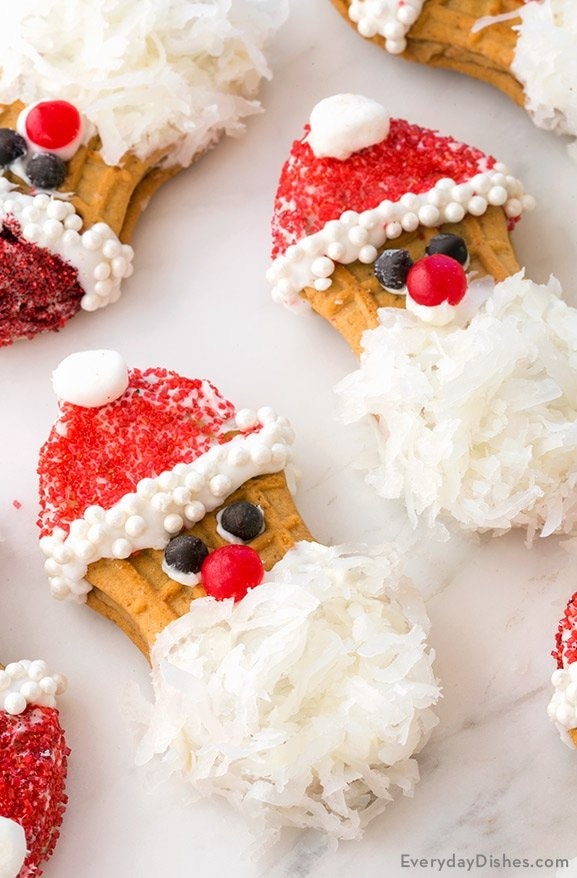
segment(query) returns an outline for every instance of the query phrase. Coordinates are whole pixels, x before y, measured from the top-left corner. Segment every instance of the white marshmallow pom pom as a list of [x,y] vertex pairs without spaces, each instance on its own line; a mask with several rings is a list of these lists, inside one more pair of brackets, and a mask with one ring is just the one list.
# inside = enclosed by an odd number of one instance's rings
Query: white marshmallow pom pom
[[[546,286],[535,284],[520,273],[495,285],[489,280],[474,282],[456,311],[463,318],[446,327],[430,327],[406,310],[380,309],[380,326],[364,333],[360,368],[337,385],[340,402],[339,420],[349,423],[365,420],[373,427],[377,445],[366,478],[379,495],[391,499],[403,499],[413,522],[422,514],[431,524],[439,517],[450,518],[465,529],[504,532],[513,527],[526,528],[529,542],[536,534],[577,533],[577,311],[561,300],[559,284],[553,277]],[[476,301],[473,313],[461,306]]]
[[0,878],[18,878],[27,854],[27,842],[25,833],[23,827],[15,821],[6,817],[0,816]]
[[329,548],[303,541],[295,546],[240,603],[204,597],[193,601],[189,612],[161,631],[151,652],[154,704],[145,704],[140,697],[132,707],[140,736],[136,763],[147,766],[157,780],[174,773],[185,775],[195,799],[210,795],[222,796],[252,820],[252,828],[264,844],[274,841],[282,826],[318,829],[342,839],[356,839],[397,793],[412,794],[419,771],[413,755],[423,747],[437,721],[432,709],[440,694],[425,641],[429,625],[422,599],[401,574],[394,551],[386,547],[366,555],[344,547]]
[[310,131],[308,137],[308,142],[316,158],[331,157],[344,161],[354,153],[384,140],[389,133],[390,117],[387,111],[377,102],[361,95],[339,94],[321,100],[313,109],[310,116]]
[[55,394],[62,401],[88,408],[100,407],[120,397],[128,386],[129,378],[127,365],[120,354],[111,350],[95,350],[75,353],[68,356],[61,362],[53,373],[52,381]]

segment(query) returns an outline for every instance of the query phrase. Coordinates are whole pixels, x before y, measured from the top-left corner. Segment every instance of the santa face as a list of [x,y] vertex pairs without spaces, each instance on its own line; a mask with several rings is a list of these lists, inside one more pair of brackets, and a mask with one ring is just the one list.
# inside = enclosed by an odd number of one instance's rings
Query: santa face
[[[88,605],[119,625],[147,657],[159,632],[176,619],[187,613],[191,602],[206,595],[208,590],[220,599],[230,597],[240,599],[249,588],[258,586],[265,576],[265,571],[270,570],[298,540],[310,540],[311,536],[293,501],[283,472],[256,476],[242,485],[214,510],[205,514],[197,523],[168,539],[164,549],[145,548],[121,561],[102,559],[88,567],[86,579],[92,587],[87,596]],[[237,534],[248,532],[238,526],[238,504],[243,506],[240,522],[250,519],[248,526],[259,530],[253,538],[244,539]],[[133,614],[132,609],[134,602],[145,600],[145,613]],[[236,522],[226,525],[232,512]]]

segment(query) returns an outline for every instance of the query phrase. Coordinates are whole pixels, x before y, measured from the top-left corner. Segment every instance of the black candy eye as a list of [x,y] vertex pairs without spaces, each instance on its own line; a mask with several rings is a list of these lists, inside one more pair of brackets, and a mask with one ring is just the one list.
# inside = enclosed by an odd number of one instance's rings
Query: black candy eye
[[262,532],[264,528],[264,516],[261,509],[257,506],[246,501],[239,501],[224,508],[221,513],[219,522],[221,530],[245,542],[252,540]]
[[466,267],[469,260],[467,245],[462,237],[449,233],[442,233],[432,238],[429,242],[425,251],[427,255],[442,254],[450,257],[454,259],[462,265]]
[[46,153],[46,154],[35,154],[26,165],[26,173],[31,183],[36,187],[43,189],[56,189],[61,185],[66,177],[67,171],[66,163],[58,156]]
[[203,541],[196,537],[190,535],[182,534],[171,539],[164,551],[164,559],[166,566],[173,568],[184,574],[199,573],[204,560],[209,553],[207,547]]
[[391,250],[384,250],[374,264],[374,272],[380,284],[388,291],[395,293],[402,293],[405,291],[407,275],[413,264],[413,260],[407,250],[401,249],[395,249]]
[[27,144],[23,137],[14,130],[7,128],[0,128],[0,166],[7,166],[27,153]]

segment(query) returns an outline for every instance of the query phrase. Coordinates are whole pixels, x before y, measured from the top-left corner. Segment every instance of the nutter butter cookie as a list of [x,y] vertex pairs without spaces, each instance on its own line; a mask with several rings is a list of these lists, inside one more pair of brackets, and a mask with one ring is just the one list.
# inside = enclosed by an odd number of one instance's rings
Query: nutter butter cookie
[[420,594],[404,579],[395,551],[323,546],[315,542],[299,515],[290,494],[292,430],[272,409],[238,410],[208,381],[185,378],[165,369],[128,370],[114,351],[83,352],[64,361],[54,373],[54,387],[60,398],[60,416],[40,453],[41,543],[53,595],[84,601],[119,625],[152,662],[153,703],[141,703],[134,713],[139,739],[136,760],[159,775],[176,773],[187,782],[193,797],[222,796],[247,815],[260,840],[274,838],[283,826],[318,828],[338,838],[356,838],[397,792],[411,794],[419,775],[414,755],[424,746],[436,721],[432,708],[440,695],[426,641],[429,625]]

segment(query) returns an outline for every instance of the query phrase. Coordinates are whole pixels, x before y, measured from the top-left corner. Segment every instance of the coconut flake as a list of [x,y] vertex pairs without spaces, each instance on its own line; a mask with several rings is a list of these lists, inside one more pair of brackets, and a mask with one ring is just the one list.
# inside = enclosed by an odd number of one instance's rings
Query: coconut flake
[[[368,419],[376,437],[376,451],[366,479],[382,497],[403,499],[413,523],[423,514],[431,524],[440,516],[451,516],[465,529],[506,531],[513,527],[526,527],[529,541],[537,533],[574,533],[577,519],[577,311],[560,300],[560,286],[553,277],[546,286],[524,279],[522,272],[495,285],[492,293],[465,325],[431,328],[406,311],[381,309],[379,327],[364,334],[360,368],[337,385],[340,402],[339,419],[346,423]],[[480,293],[474,283],[464,301]]]
[[440,693],[431,668],[434,655],[424,644],[429,625],[421,597],[401,575],[394,550],[387,548],[367,554],[305,542],[297,544],[266,576],[265,581],[238,603],[201,598],[192,602],[189,613],[167,626],[152,648],[154,703],[137,707],[135,718],[142,724],[136,762],[149,767],[158,780],[174,773],[185,776],[196,799],[208,795],[222,796],[250,817],[254,831],[272,841],[283,826],[319,828],[339,838],[359,838],[368,822],[385,808],[397,790],[411,796],[419,772],[412,755],[421,749],[437,721],[431,710]]
[[[519,34],[511,70],[524,87],[527,108],[536,124],[540,127],[577,138],[577,65],[575,61],[575,47],[577,36],[577,9],[574,0],[544,0],[544,2],[528,2],[517,13],[523,20],[517,28]],[[575,157],[575,142],[569,151]]]
[[287,0],[198,0],[192,3],[168,0],[45,0],[40,10],[37,0],[23,0],[16,4],[2,4],[0,14],[0,56],[3,60],[0,82],[0,103],[20,100],[27,104],[49,98],[69,100],[95,125],[102,140],[102,157],[113,166],[130,149],[141,159],[172,147],[166,164],[187,167],[199,152],[213,145],[222,133],[238,135],[244,130],[243,118],[260,110],[260,104],[254,99],[261,77],[271,78],[263,51],[270,37],[287,16]]

